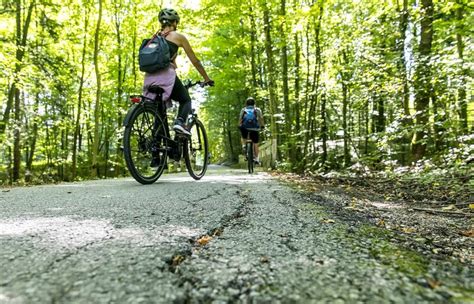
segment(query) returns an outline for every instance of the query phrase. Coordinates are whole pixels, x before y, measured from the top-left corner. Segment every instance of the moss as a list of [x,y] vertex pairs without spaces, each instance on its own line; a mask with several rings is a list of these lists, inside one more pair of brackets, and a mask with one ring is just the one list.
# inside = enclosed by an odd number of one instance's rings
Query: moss
[[312,215],[319,219],[326,218],[326,219],[331,217],[330,216],[325,210],[325,208],[318,205],[314,203],[305,203],[298,206],[304,211],[310,211]]
[[362,225],[356,235],[359,238],[370,238],[371,242],[371,246],[369,249],[370,254],[375,258],[379,260],[382,264],[389,265],[401,272],[414,276],[422,276],[426,274],[428,270],[429,262],[425,257],[414,251],[402,248],[391,241],[392,233],[384,229],[367,225]]

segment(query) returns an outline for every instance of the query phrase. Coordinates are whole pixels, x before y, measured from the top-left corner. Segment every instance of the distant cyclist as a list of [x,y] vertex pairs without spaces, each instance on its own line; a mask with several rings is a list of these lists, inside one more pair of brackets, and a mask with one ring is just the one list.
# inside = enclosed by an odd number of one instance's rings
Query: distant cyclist
[[161,25],[161,30],[157,33],[166,38],[170,51],[170,57],[172,61],[168,68],[152,73],[146,73],[144,83],[144,96],[154,99],[156,95],[147,91],[149,86],[159,86],[164,90],[163,97],[164,102],[171,99],[179,102],[178,114],[173,127],[175,131],[188,135],[190,134],[185,125],[186,120],[191,111],[191,99],[188,92],[183,85],[180,79],[177,77],[175,69],[177,68],[176,59],[179,47],[182,47],[191,62],[204,79],[205,84],[213,86],[215,82],[210,79],[201,63],[200,63],[186,37],[176,31],[180,20],[178,13],[174,9],[164,8],[159,13],[159,21]]
[[253,153],[254,157],[254,160],[258,165],[259,161],[259,145],[258,147],[259,139],[259,131],[264,128],[264,121],[262,112],[256,105],[255,99],[252,97],[248,97],[245,103],[245,107],[241,111],[239,117],[239,128],[241,132],[241,136],[242,148],[245,152],[245,145],[248,136],[252,140],[254,149]]

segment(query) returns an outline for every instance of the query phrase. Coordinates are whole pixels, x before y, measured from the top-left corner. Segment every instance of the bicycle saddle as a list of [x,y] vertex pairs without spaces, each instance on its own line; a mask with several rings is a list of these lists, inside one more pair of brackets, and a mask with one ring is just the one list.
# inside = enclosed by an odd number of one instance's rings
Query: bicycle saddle
[[162,88],[156,85],[151,85],[153,86],[150,86],[146,89],[151,93],[161,94],[165,91]]

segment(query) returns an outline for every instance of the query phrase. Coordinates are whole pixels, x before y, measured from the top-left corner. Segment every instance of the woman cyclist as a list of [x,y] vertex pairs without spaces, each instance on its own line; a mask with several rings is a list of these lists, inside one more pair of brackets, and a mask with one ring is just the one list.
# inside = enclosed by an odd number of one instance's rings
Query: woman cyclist
[[163,95],[163,100],[168,101],[171,99],[179,102],[178,114],[173,127],[175,131],[191,136],[185,125],[186,120],[191,111],[191,99],[188,92],[183,85],[181,81],[177,76],[175,69],[177,68],[176,59],[179,47],[182,47],[191,62],[204,79],[204,82],[208,85],[213,86],[214,82],[210,79],[201,63],[200,63],[186,37],[176,31],[180,20],[178,13],[173,9],[164,8],[159,13],[159,21],[161,25],[161,30],[157,33],[165,38],[170,48],[170,57],[172,62],[168,68],[152,73],[146,73],[144,82],[143,95],[154,100],[156,94],[147,91],[150,86],[159,86],[164,90]]

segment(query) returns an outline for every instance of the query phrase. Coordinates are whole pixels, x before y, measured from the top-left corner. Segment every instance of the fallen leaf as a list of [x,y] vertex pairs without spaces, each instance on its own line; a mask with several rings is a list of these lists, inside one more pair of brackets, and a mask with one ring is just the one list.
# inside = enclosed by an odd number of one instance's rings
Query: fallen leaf
[[474,209],[474,204],[469,204],[469,208],[472,209]]
[[455,205],[453,204],[447,206],[442,208],[442,210],[451,210],[455,209]]
[[412,227],[404,227],[401,229],[404,233],[408,233],[409,234],[415,232],[415,229]]
[[325,219],[321,222],[323,223],[330,224],[335,223],[335,221],[331,219]]
[[178,255],[174,256],[172,261],[172,265],[175,266],[179,265],[183,260],[184,262],[184,257],[181,255]]
[[377,223],[376,225],[379,226],[385,226],[385,223],[383,219],[380,219]]
[[260,258],[260,262],[263,263],[269,263],[269,258],[267,256],[263,256]]
[[441,282],[437,280],[433,279],[427,279],[427,282],[429,286],[433,289],[438,288],[441,284]]
[[474,229],[469,229],[471,230],[461,231],[460,234],[467,237],[474,237]]
[[206,245],[211,239],[212,241],[212,237],[211,237],[207,235],[204,236],[197,240],[197,243],[202,246]]
[[212,235],[213,237],[218,236],[220,236],[222,233],[223,232],[221,228],[218,228],[217,230],[216,228]]

